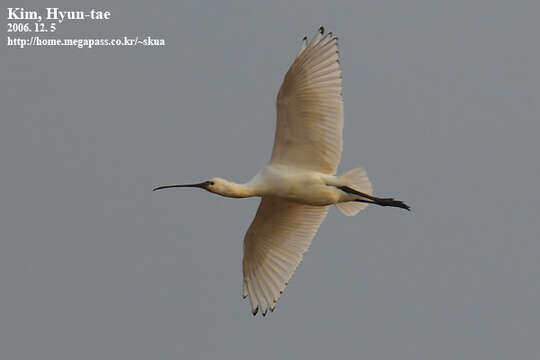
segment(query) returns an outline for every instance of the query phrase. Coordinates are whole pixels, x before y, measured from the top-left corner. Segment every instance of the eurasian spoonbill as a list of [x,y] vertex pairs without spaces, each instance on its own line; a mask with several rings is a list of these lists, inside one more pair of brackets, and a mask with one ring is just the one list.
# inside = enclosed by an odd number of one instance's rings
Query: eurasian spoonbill
[[272,311],[326,215],[330,205],[335,205],[344,215],[353,216],[370,204],[410,209],[405,203],[391,198],[380,198],[372,195],[372,185],[361,166],[335,176],[341,155],[343,119],[342,80],[338,52],[337,38],[330,33],[325,34],[322,26],[308,45],[307,37],[303,38],[302,45],[286,75],[277,96],[277,123],[271,160],[258,174],[245,184],[239,184],[220,178],[215,178],[195,184],[157,186],[154,190],[177,187],[197,187],[222,196],[234,198],[261,197],[261,201],[254,219],[245,236],[243,262],[243,296],[249,298],[253,315],[260,309],[263,316]]

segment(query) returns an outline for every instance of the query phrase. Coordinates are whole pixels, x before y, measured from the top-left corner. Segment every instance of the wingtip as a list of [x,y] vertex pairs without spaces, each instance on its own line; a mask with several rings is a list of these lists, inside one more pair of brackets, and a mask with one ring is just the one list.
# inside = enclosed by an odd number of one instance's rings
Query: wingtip
[[319,29],[319,31],[321,35],[324,34],[325,30],[324,26],[320,26]]
[[259,307],[257,306],[256,308],[252,310],[252,315],[255,316],[256,316],[256,315],[258,312]]

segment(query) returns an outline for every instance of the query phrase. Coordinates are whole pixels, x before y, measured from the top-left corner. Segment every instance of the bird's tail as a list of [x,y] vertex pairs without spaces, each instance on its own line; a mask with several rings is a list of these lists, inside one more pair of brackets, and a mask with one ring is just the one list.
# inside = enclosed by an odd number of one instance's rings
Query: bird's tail
[[[350,170],[344,173],[339,175],[339,178],[343,180],[347,185],[349,187],[357,191],[370,195],[372,194],[372,185],[369,179],[366,174],[366,171],[362,167],[358,167]],[[366,207],[369,203],[357,202],[345,202],[336,204],[336,206],[344,215],[349,216],[353,216]]]

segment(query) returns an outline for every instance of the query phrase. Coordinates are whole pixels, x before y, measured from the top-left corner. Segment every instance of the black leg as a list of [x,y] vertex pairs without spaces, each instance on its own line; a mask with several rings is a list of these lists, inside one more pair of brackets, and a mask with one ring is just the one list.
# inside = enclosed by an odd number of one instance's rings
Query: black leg
[[357,191],[347,186],[343,186],[341,187],[337,187],[341,190],[347,193],[357,195],[365,198],[370,200],[358,199],[353,201],[375,204],[381,206],[386,206],[402,208],[410,211],[410,207],[403,202],[398,200],[394,200],[393,198],[379,198]]

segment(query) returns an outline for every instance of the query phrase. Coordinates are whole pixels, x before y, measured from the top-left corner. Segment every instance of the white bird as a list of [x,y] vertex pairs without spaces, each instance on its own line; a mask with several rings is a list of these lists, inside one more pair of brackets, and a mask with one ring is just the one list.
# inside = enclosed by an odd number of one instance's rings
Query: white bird
[[246,184],[237,184],[221,178],[213,178],[198,184],[169,185],[157,186],[154,190],[176,187],[197,187],[222,196],[234,198],[261,197],[261,201],[254,219],[245,236],[243,262],[243,296],[249,298],[253,315],[260,310],[263,316],[272,311],[311,242],[326,214],[330,205],[335,205],[344,215],[353,216],[370,204],[398,207],[409,210],[408,206],[400,201],[389,198],[379,198],[372,195],[372,186],[363,169],[359,167],[339,175],[335,175],[341,156],[343,120],[342,80],[339,60],[337,38],[330,33],[325,34],[323,26],[309,44],[305,36],[302,45],[286,75],[277,96],[277,123],[271,161]]

